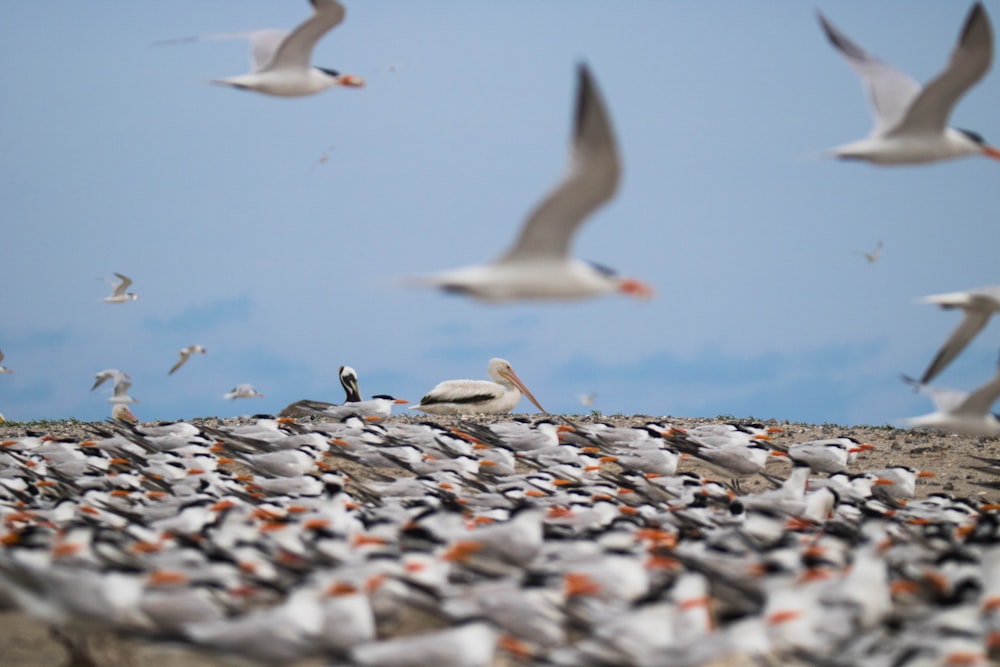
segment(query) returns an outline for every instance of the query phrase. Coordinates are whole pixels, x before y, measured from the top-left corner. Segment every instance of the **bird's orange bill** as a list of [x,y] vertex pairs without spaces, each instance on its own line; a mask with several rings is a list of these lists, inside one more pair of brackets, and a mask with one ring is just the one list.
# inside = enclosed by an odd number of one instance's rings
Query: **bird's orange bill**
[[648,284],[633,278],[624,278],[619,282],[617,291],[623,294],[643,299],[651,299],[655,294],[655,290]]
[[1000,149],[996,148],[992,146],[983,146],[982,149],[983,154],[994,159],[1000,160]]
[[356,75],[344,74],[339,77],[339,83],[342,85],[352,87],[364,87],[365,83],[364,78]]

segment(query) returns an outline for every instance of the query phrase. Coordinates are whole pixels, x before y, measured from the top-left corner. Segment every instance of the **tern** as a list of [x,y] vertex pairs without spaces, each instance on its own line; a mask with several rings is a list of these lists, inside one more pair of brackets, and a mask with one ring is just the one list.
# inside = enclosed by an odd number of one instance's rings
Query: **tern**
[[991,66],[993,51],[992,32],[986,10],[981,2],[977,2],[969,12],[958,41],[944,70],[922,88],[917,81],[870,54],[849,39],[819,13],[819,20],[827,37],[862,79],[864,87],[869,96],[874,118],[874,126],[869,137],[831,149],[836,158],[860,160],[880,165],[918,164],[978,154],[1000,160],[1000,150],[985,143],[984,139],[974,132],[947,127],[948,118],[959,98],[984,76]]
[[129,382],[130,387],[131,378],[128,374],[116,369],[106,369],[95,374],[96,379],[91,389],[93,391],[106,381],[111,380],[115,386],[123,382]]
[[513,247],[493,263],[463,268],[414,278],[407,282],[413,286],[436,287],[448,292],[463,294],[488,302],[524,300],[543,300],[580,299],[616,292],[643,298],[654,295],[651,287],[636,279],[619,277],[607,268],[569,257],[572,237],[590,214],[614,195],[619,183],[621,167],[613,131],[601,95],[587,66],[582,64],[578,68],[578,84],[574,131],[567,175],[537,206],[525,222]]
[[264,395],[256,390],[251,384],[244,383],[236,386],[229,392],[223,395],[223,398],[231,400],[239,398],[251,398],[258,397],[263,399]]
[[964,318],[951,334],[919,380],[921,384],[928,384],[954,360],[957,356],[986,325],[993,314],[1000,311],[1000,286],[991,286],[964,291],[932,295],[922,298],[923,302],[936,304],[945,309],[961,308],[964,312]]
[[203,346],[196,344],[185,347],[179,351],[180,357],[179,359],[168,372],[168,375],[171,375],[187,362],[192,355],[198,353],[205,354],[206,350]]
[[113,274],[118,278],[118,282],[115,283],[113,291],[111,295],[103,299],[104,302],[116,304],[127,303],[125,302],[136,300],[140,297],[138,294],[126,291],[133,281],[128,277],[119,273]]
[[1000,396],[1000,365],[998,371],[990,381],[970,393],[930,387],[903,375],[904,381],[913,384],[917,389],[930,394],[938,411],[905,420],[906,425],[912,427],[923,427],[973,437],[992,437],[1000,435],[1000,419],[989,410]]
[[4,358],[4,355],[2,351],[0,351],[0,375],[5,374],[12,374],[13,370],[3,366],[2,362]]
[[410,408],[431,414],[488,414],[509,413],[520,401],[523,393],[541,412],[546,413],[544,409],[516,374],[507,360],[493,357],[488,363],[488,374],[493,381],[473,380],[450,380],[441,382],[422,397],[419,404]]
[[362,87],[365,83],[362,77],[340,73],[334,70],[315,67],[311,65],[312,52],[318,40],[329,31],[343,21],[346,12],[344,6],[335,0],[310,0],[315,13],[291,32],[280,30],[267,30],[252,32],[244,35],[250,39],[253,69],[250,73],[213,81],[214,83],[281,97],[294,97],[314,94],[334,86]]

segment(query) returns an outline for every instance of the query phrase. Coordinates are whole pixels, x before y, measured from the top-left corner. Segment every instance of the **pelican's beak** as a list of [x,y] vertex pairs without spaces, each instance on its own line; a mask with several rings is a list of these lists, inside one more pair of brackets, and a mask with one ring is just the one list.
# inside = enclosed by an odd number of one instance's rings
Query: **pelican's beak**
[[623,278],[618,282],[617,291],[623,294],[647,300],[652,298],[656,291],[649,285],[637,279],[631,278]]
[[994,159],[1000,160],[1000,150],[992,146],[986,146],[981,147],[983,154]]
[[365,83],[364,78],[356,75],[346,74],[340,76],[338,81],[340,85],[352,87],[364,87]]
[[512,369],[508,371],[500,371],[502,375],[514,384],[521,392],[527,398],[543,413],[548,414],[546,410],[542,407],[538,401],[528,389]]

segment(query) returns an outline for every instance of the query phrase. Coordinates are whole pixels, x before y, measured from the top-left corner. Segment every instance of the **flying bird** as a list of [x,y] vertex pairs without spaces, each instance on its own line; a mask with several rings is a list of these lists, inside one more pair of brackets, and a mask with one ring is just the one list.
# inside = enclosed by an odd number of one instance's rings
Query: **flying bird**
[[964,291],[932,295],[923,298],[922,302],[937,304],[944,309],[961,308],[964,312],[963,318],[937,353],[920,379],[919,384],[927,384],[946,368],[986,325],[993,314],[1000,311],[1000,286],[990,286]]
[[264,395],[256,390],[251,384],[244,383],[236,386],[229,392],[223,395],[223,398],[231,400],[241,398],[252,398],[256,397],[263,399]]
[[493,357],[488,363],[488,374],[492,381],[478,380],[452,380],[441,382],[423,396],[419,404],[410,408],[430,414],[492,414],[507,413],[517,406],[523,394],[542,412],[547,413],[544,409],[516,374],[507,360]]
[[203,346],[195,344],[196,345],[191,345],[184,348],[179,351],[180,357],[179,359],[168,372],[168,375],[171,375],[187,362],[192,355],[198,353],[205,354],[206,350]]
[[115,386],[123,382],[129,382],[130,387],[131,376],[117,369],[106,369],[95,374],[95,381],[90,391],[94,391],[106,381],[111,380]]
[[883,246],[883,242],[879,240],[873,250],[869,252],[863,251],[854,251],[865,257],[866,261],[869,263],[874,263],[880,260]]
[[12,374],[14,371],[2,365],[2,362],[4,358],[4,355],[2,351],[0,351],[0,375],[5,374]]
[[991,406],[1000,398],[1000,364],[997,372],[990,381],[969,393],[953,390],[930,387],[904,375],[903,380],[915,386],[918,390],[930,395],[936,405],[937,411],[922,416],[906,419],[905,424],[910,427],[923,427],[973,437],[992,437],[1000,435],[1000,419],[990,411]]
[[977,154],[1000,160],[1000,150],[987,144],[981,136],[971,131],[947,127],[947,121],[958,99],[983,77],[990,68],[993,54],[992,31],[984,5],[978,1],[969,12],[958,41],[944,70],[922,88],[917,81],[870,54],[849,39],[820,13],[818,19],[828,39],[858,74],[869,97],[874,119],[874,125],[869,137],[831,149],[831,154],[840,159],[861,160],[880,165],[919,164]]
[[601,95],[587,66],[582,64],[578,68],[578,83],[574,127],[567,175],[536,207],[524,224],[512,248],[494,262],[408,279],[407,284],[419,287],[437,287],[447,292],[463,294],[485,301],[495,302],[542,299],[557,300],[586,298],[616,292],[643,298],[654,295],[651,287],[636,279],[619,277],[607,268],[570,257],[569,252],[573,236],[591,213],[612,198],[618,187],[621,169],[615,138]]
[[103,299],[104,302],[116,304],[124,303],[130,301],[136,300],[140,297],[138,294],[126,291],[133,281],[128,277],[119,273],[114,273],[118,280],[115,284],[111,295]]
[[208,35],[199,39],[223,39],[238,36],[248,38],[251,44],[252,72],[245,74],[211,82],[274,96],[289,97],[311,95],[335,86],[363,87],[364,79],[356,75],[342,74],[334,70],[316,67],[311,64],[312,53],[317,41],[333,28],[342,22],[346,13],[343,5],[335,0],[309,0],[314,10],[313,15],[290,32],[283,30],[265,30],[239,34]]

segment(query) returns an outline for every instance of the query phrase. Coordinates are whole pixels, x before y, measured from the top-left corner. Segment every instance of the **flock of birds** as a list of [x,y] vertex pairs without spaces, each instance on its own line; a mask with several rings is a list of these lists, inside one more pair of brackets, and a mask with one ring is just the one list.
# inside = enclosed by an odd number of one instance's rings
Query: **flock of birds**
[[[132,412],[131,377],[115,368],[99,372],[91,389],[111,384],[112,421],[88,425],[90,438],[60,438],[32,432],[0,443],[0,604],[24,610],[63,631],[106,631],[187,644],[272,665],[321,656],[338,665],[481,667],[502,656],[511,664],[642,667],[720,665],[735,658],[762,665],[950,667],[996,664],[1000,657],[1000,505],[939,495],[914,499],[921,472],[900,466],[864,473],[851,468],[870,446],[844,437],[797,443],[758,425],[706,424],[687,429],[659,422],[626,428],[552,418],[484,424],[461,416],[510,413],[524,397],[546,412],[506,359],[491,359],[486,380],[450,380],[436,385],[410,410],[459,418],[452,425],[387,419],[402,400],[386,394],[363,399],[354,369],[340,367],[343,404],[304,399],[240,425],[142,424]],[[415,277],[409,283],[490,301],[585,298],[614,293],[650,299],[650,285],[570,256],[572,237],[590,214],[616,194],[622,167],[608,110],[588,65],[579,65],[568,173],[529,215],[512,247],[492,263]],[[992,31],[984,5],[974,3],[946,67],[924,87],[865,51],[820,15],[824,35],[863,79],[876,120],[868,137],[830,150],[833,157],[884,165],[917,164],[972,155],[1000,157],[977,133],[946,126],[953,106],[992,66]],[[363,86],[362,78],[311,65],[313,46],[346,15],[337,0],[310,0],[314,14],[293,30],[204,36],[250,39],[254,71],[213,83],[280,97],[310,95],[335,86]],[[1000,309],[1000,286],[926,297],[927,302],[964,311],[963,319],[913,386],[933,394],[938,410],[909,424],[978,437],[1000,435],[1000,421],[989,410],[1000,394],[1000,373],[969,395],[929,387]],[[138,298],[125,274],[104,302],[123,305]],[[206,349],[193,344],[181,350],[170,375]],[[236,385],[227,399],[262,396],[252,385]],[[83,648],[64,637],[75,664],[90,664]],[[399,637],[398,628],[416,617],[421,632]],[[769,482],[762,492],[743,489],[750,478]],[[1000,470],[1000,460],[982,459],[990,473]],[[882,241],[864,258],[879,260]]]

